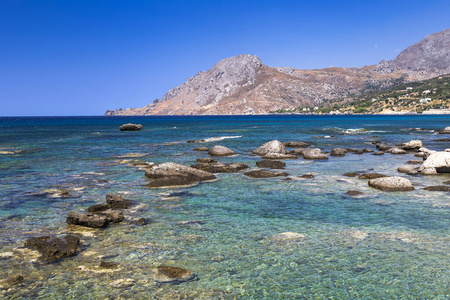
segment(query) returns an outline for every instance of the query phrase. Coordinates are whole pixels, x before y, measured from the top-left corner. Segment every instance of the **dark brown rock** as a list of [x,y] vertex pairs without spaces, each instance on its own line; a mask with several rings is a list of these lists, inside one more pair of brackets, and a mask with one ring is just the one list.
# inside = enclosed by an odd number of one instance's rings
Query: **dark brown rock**
[[422,162],[418,160],[410,160],[406,162],[409,164],[422,164]]
[[441,191],[448,192],[450,191],[450,187],[448,186],[442,185],[438,185],[440,186],[433,186],[425,187],[424,190],[433,191]]
[[190,186],[195,185],[199,182],[198,178],[194,177],[176,176],[169,176],[167,177],[157,178],[153,180],[149,183],[146,186],[150,188],[156,188],[175,187]]
[[289,141],[282,144],[286,147],[293,148],[307,148],[311,143],[299,141]]
[[283,169],[286,165],[286,163],[282,161],[278,160],[262,160],[264,161],[260,161],[256,162],[256,165],[260,168],[281,169]]
[[178,284],[183,282],[190,281],[196,279],[196,277],[191,271],[182,268],[162,265],[157,268],[158,274],[157,281],[161,283],[167,283]]
[[449,184],[450,186],[450,180],[448,181],[444,181],[443,183],[445,184]]
[[119,263],[112,262],[106,261],[101,261],[99,265],[99,268],[106,269],[117,269],[119,267]]
[[95,213],[101,216],[105,216],[107,218],[108,222],[114,223],[118,223],[123,221],[124,220],[124,216],[122,211],[118,210],[108,209],[109,210],[102,211]]
[[345,156],[345,155],[348,151],[346,149],[342,148],[336,148],[332,149],[332,150],[330,154],[332,156]]
[[3,283],[5,285],[8,287],[10,287],[12,286],[20,283],[23,282],[24,278],[22,275],[18,275],[11,277],[4,280]]
[[377,145],[376,146],[377,150],[385,152],[392,148],[393,147],[385,144],[379,144]]
[[345,173],[344,176],[349,177],[357,177],[363,172],[354,172],[350,173]]
[[110,208],[126,209],[132,206],[132,202],[129,200],[124,199],[120,196],[116,194],[110,193],[109,192],[106,196],[106,201]]
[[209,151],[209,148],[205,147],[197,147],[199,148],[195,148],[192,150],[197,151]]
[[364,173],[358,176],[360,177],[358,178],[363,179],[372,179],[388,177],[388,176],[378,173]]
[[353,197],[356,196],[360,196],[365,194],[361,192],[356,190],[350,190],[346,192],[345,195]]
[[374,152],[373,155],[378,155],[376,156],[380,155],[382,155],[386,154],[382,151],[376,151],[378,152]]
[[438,142],[450,142],[450,138],[445,138],[441,139],[436,139],[433,141]]
[[288,176],[289,174],[285,172],[276,172],[265,170],[254,170],[244,173],[247,176],[254,178],[266,178],[281,177]]
[[106,204],[98,204],[90,206],[90,207],[86,210],[91,213],[95,213],[105,211],[109,209],[110,209],[110,207],[109,205],[105,203]]
[[205,164],[217,163],[217,161],[211,158],[199,158],[195,161],[198,163]]
[[62,237],[57,237],[43,236],[29,239],[25,242],[24,247],[38,251],[41,255],[40,260],[47,262],[53,262],[61,258],[66,257],[77,255],[76,254],[79,246],[80,240],[77,236],[73,235],[67,235]]
[[140,124],[136,124],[128,123],[120,126],[119,129],[121,131],[138,131],[142,129],[144,127]]
[[105,227],[110,223],[107,219],[107,217],[92,213],[80,214],[73,212],[69,212],[66,219],[66,223],[68,224],[79,225],[92,228],[100,228]]
[[201,164],[191,165],[191,167],[196,169],[205,171],[213,173],[233,173],[241,171],[242,170],[247,169],[250,167],[248,165],[241,163],[223,163],[215,162],[217,163],[205,164]]

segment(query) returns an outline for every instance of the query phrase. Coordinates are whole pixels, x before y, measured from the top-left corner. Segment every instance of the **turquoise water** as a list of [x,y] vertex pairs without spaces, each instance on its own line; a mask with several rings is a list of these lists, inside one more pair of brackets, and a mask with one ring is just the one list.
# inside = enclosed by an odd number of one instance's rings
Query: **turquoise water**
[[[20,274],[24,276],[23,283],[9,287],[0,287],[0,296],[9,299],[336,299],[448,299],[450,295],[450,220],[449,216],[450,198],[448,193],[424,191],[423,187],[442,184],[450,175],[426,176],[410,176],[396,172],[398,167],[418,158],[412,154],[379,156],[348,154],[344,157],[331,157],[326,161],[286,160],[286,170],[294,180],[274,179],[251,179],[241,173],[217,174],[218,181],[181,189],[147,189],[144,171],[130,164],[134,161],[161,163],[170,161],[188,165],[208,154],[191,150],[201,146],[223,145],[237,152],[238,156],[216,159],[223,162],[243,162],[254,168],[259,158],[250,152],[271,139],[309,141],[326,152],[336,147],[376,148],[370,143],[377,140],[393,145],[419,138],[427,148],[441,151],[450,147],[449,143],[433,141],[446,136],[432,132],[450,125],[450,116],[261,116],[215,117],[132,117],[0,118],[0,264],[0,280]],[[65,221],[68,211],[81,211],[94,204],[103,203],[106,193],[117,193],[137,202],[138,206],[124,212],[127,221],[100,230],[66,226]],[[83,245],[78,255],[52,264],[39,264],[34,256],[21,248],[27,238],[41,235],[73,233],[82,237]],[[366,171],[408,177],[417,189],[411,192],[383,192],[368,187],[367,180],[342,176],[345,172]],[[198,275],[198,280],[175,285],[155,283],[152,270],[159,265],[183,267]],[[270,237],[283,232],[295,232],[306,236],[302,241],[276,242]],[[128,122],[143,124],[144,128],[141,132],[120,132],[117,127]],[[96,268],[102,259],[120,264],[119,269],[106,271]],[[130,221],[142,217],[151,218],[153,222],[145,226],[134,226]],[[347,190],[358,190],[364,193],[363,197],[353,198],[343,195]],[[314,172],[315,178],[299,180],[297,176]],[[187,140],[207,139],[206,143],[187,143]],[[409,130],[421,127],[424,131]]]

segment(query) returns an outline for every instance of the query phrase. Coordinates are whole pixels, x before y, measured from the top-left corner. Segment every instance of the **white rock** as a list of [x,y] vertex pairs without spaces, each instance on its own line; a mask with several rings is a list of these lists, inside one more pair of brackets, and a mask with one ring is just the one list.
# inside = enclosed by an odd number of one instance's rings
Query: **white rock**
[[277,140],[273,140],[264,144],[260,147],[253,151],[253,153],[260,155],[265,155],[269,153],[274,153],[285,154],[285,147],[281,142]]

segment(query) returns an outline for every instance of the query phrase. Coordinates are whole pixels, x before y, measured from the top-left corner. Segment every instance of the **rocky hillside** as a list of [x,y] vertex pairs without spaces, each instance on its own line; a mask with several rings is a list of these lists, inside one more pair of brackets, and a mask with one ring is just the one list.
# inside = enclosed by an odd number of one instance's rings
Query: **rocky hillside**
[[108,111],[104,115],[192,115],[231,114],[262,114],[282,110],[291,110],[303,106],[315,106],[334,99],[340,99],[372,90],[377,90],[391,87],[398,84],[430,78],[443,74],[450,73],[450,28],[441,32],[430,35],[402,52],[393,61],[383,61],[376,65],[359,68],[331,68],[312,70],[302,70],[291,68],[281,68],[265,66],[258,57],[251,55],[240,55],[222,60],[207,71],[198,73],[179,86],[172,89],[160,99],[142,108]]

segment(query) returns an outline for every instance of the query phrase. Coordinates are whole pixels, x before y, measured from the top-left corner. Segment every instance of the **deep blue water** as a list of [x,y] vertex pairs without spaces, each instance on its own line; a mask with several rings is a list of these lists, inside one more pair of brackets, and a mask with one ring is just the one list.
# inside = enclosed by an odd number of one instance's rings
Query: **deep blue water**
[[[3,266],[0,279],[20,274],[26,278],[23,284],[0,289],[0,295],[7,298],[74,298],[78,299],[135,298],[175,299],[184,297],[246,299],[448,299],[450,275],[449,193],[424,191],[423,187],[442,184],[450,179],[450,175],[412,176],[396,172],[398,167],[418,158],[414,154],[381,156],[348,154],[343,157],[330,157],[327,161],[285,160],[290,179],[252,179],[240,173],[216,174],[218,181],[181,189],[148,189],[143,170],[131,165],[137,161],[154,163],[175,162],[190,166],[198,157],[207,157],[207,153],[191,150],[201,146],[224,145],[240,155],[216,159],[223,162],[242,162],[254,169],[259,158],[250,152],[269,140],[308,141],[326,152],[336,147],[376,149],[372,142],[377,141],[393,145],[418,139],[429,149],[440,151],[450,148],[450,143],[434,141],[446,137],[433,131],[450,125],[450,116],[315,116],[273,115],[264,116],[106,117],[42,117],[0,118],[0,261]],[[65,225],[65,217],[69,211],[82,211],[91,205],[105,202],[104,196],[112,191],[139,203],[139,207],[125,212],[126,221],[101,230],[84,229]],[[77,234],[83,239],[83,247],[77,256],[49,265],[40,264],[21,247],[27,238],[47,234],[62,234],[69,232]],[[367,180],[342,176],[355,171],[375,172],[409,178],[417,190],[409,192],[384,192],[368,187]],[[149,270],[161,264],[184,267],[198,275],[199,280],[178,285],[156,285]],[[299,242],[277,243],[270,237],[283,231],[303,234],[306,238]],[[96,270],[99,262],[105,258],[120,264],[120,270],[107,273]],[[145,127],[140,132],[120,132],[117,127],[128,122],[141,124]],[[154,222],[144,226],[135,226],[128,222],[141,217],[153,218]],[[359,190],[365,195],[355,199],[344,195],[347,190]],[[314,179],[298,179],[301,174],[314,173]],[[201,220],[203,224],[179,225],[191,220]],[[205,143],[186,143],[204,139]],[[169,196],[176,191],[180,196]]]

